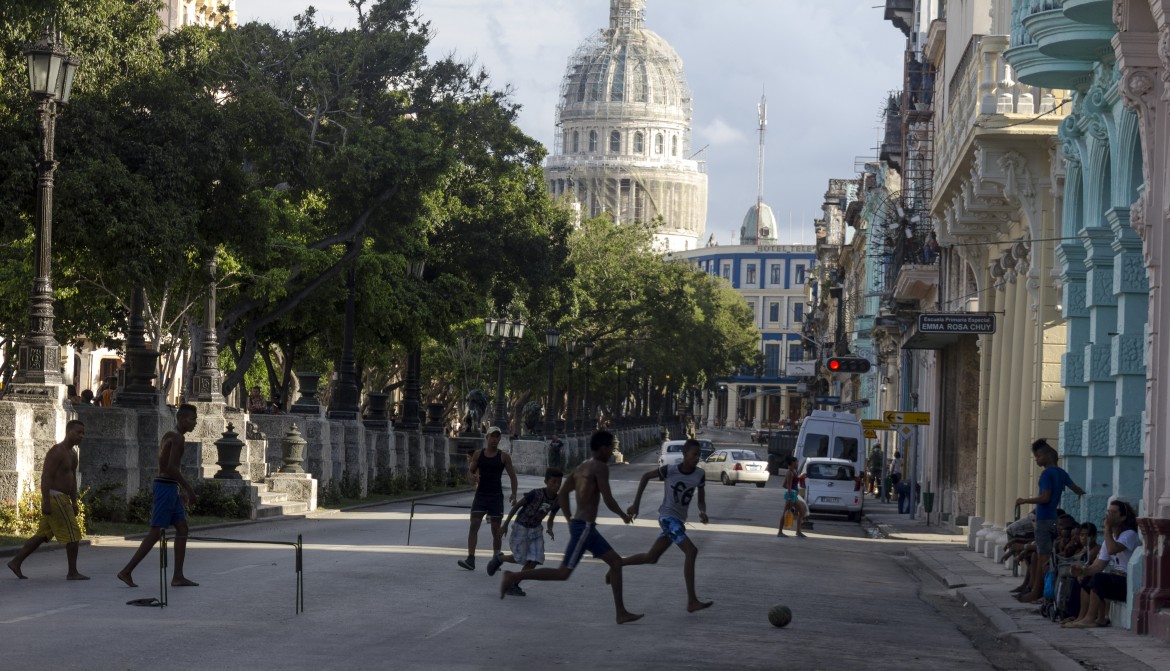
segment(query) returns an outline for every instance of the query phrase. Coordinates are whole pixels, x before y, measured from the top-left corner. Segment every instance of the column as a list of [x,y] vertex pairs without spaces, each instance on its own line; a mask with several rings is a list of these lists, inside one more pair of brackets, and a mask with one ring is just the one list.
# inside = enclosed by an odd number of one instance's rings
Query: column
[[753,425],[755,429],[761,429],[765,419],[766,395],[762,386],[756,386],[755,411],[755,415]]
[[[1109,455],[1114,461],[1114,493],[1136,504],[1140,499],[1143,485],[1142,418],[1146,398],[1145,328],[1149,307],[1148,303],[1149,285],[1141,252],[1141,241],[1130,225],[1128,209],[1117,208],[1107,212],[1106,217],[1114,234],[1113,289],[1117,306],[1116,323],[1110,343],[1110,374],[1114,382],[1115,398],[1115,412],[1110,419],[1109,436]],[[1091,515],[1097,511],[1083,511]]]
[[[1035,491],[1035,485],[1038,475],[1030,448],[1031,442],[1036,439],[1031,434],[1032,420],[1036,412],[1033,390],[1035,385],[1034,366],[1037,329],[1030,310],[1030,299],[1026,287],[1026,279],[1020,276],[1011,287],[1015,293],[1015,330],[1012,367],[1011,398],[1010,438],[1006,448],[1010,451],[1009,468],[1009,482],[1014,482],[1014,491],[1007,491],[1004,500],[1007,511],[1007,521],[1014,519],[1014,498],[1021,496],[1031,496]],[[1021,515],[1028,512],[1022,508]]]
[[728,403],[726,419],[728,427],[734,427],[738,417],[738,408],[739,388],[739,384],[727,384],[727,393]]
[[1113,284],[1114,275],[1112,241],[1112,231],[1096,226],[1082,230],[1081,236],[1086,254],[1086,302],[1089,314],[1088,327],[1089,341],[1083,345],[1084,361],[1083,380],[1088,386],[1088,410],[1082,436],[1085,459],[1084,482],[1078,481],[1088,493],[1084,500],[1081,516],[1093,519],[1101,518],[1110,498],[1118,492],[1114,476],[1114,460],[1110,455],[1110,425],[1115,413],[1116,386],[1110,373],[1113,335],[1117,329],[1117,304]]
[[[1012,286],[1005,282],[1003,289],[1005,307],[1004,322],[1001,333],[997,335],[995,364],[998,372],[994,379],[991,392],[996,408],[993,419],[995,428],[992,449],[995,455],[995,469],[991,474],[992,482],[988,483],[991,507],[990,519],[994,526],[996,544],[1003,539],[1003,529],[1012,512],[1006,499],[1010,496],[1013,502],[1016,495],[1014,482],[1008,483],[1015,463],[1007,444],[1014,438],[1009,431],[1009,420],[1011,416],[1010,397],[1010,388],[1013,378],[1011,371],[1012,362],[1013,338],[1015,333],[1017,309],[1015,293]],[[994,553],[994,547],[988,547]]]

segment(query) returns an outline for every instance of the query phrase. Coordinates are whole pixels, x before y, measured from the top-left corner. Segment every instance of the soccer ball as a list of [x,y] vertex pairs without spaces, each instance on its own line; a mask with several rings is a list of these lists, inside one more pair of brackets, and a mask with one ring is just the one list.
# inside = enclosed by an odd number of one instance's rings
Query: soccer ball
[[784,627],[790,623],[792,618],[791,610],[786,605],[776,605],[769,610],[768,614],[768,618],[771,624],[777,627]]

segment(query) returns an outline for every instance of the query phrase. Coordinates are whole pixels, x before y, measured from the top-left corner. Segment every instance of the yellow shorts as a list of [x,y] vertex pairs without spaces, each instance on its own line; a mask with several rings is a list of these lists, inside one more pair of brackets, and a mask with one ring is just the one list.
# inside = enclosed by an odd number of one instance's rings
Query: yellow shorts
[[72,501],[69,495],[59,493],[50,495],[50,513],[46,515],[42,514],[38,529],[34,535],[44,537],[48,540],[52,540],[54,536],[59,543],[73,543],[82,540],[80,528],[73,510]]

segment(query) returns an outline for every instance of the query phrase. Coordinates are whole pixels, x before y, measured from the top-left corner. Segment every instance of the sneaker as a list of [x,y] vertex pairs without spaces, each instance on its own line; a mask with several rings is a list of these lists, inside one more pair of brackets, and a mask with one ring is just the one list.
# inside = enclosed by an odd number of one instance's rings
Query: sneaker
[[458,560],[457,564],[462,568],[467,570],[474,571],[475,569],[475,561],[474,556],[463,560]]
[[502,556],[502,552],[493,557],[489,562],[486,568],[487,574],[492,577],[500,568],[503,562],[501,558]]
[[517,596],[522,597],[527,595],[518,585],[512,585],[507,591],[507,596]]

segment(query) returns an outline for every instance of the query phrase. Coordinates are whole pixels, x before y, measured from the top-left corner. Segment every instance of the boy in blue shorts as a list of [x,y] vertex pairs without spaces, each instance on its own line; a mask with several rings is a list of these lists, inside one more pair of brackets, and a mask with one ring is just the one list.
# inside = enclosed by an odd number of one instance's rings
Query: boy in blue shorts
[[[596,431],[591,438],[590,443],[593,458],[576,467],[564,481],[558,494],[558,504],[569,523],[571,536],[560,568],[537,568],[516,572],[505,571],[500,586],[500,598],[507,596],[511,587],[523,580],[563,581],[568,579],[587,550],[608,564],[612,578],[611,583],[618,625],[641,619],[644,615],[631,613],[625,609],[622,594],[621,557],[596,530],[595,522],[601,500],[628,525],[632,520],[613,497],[608,480],[608,461],[612,457],[615,444],[615,437],[607,431]],[[575,492],[578,505],[576,513],[572,514],[568,495],[571,491]]]
[[174,525],[176,532],[174,553],[175,565],[171,585],[177,587],[198,585],[185,577],[183,572],[187,537],[189,533],[185,508],[193,504],[195,500],[195,492],[183,476],[180,469],[184,445],[184,435],[194,429],[197,418],[197,408],[188,404],[182,404],[177,411],[177,430],[167,432],[162,439],[159,452],[159,470],[153,482],[151,528],[131,560],[116,576],[129,587],[137,587],[132,578],[132,572],[145,557],[161,536],[163,528]]
[[701,444],[692,438],[684,444],[684,456],[681,464],[669,464],[645,473],[641,478],[634,502],[626,512],[632,517],[637,517],[641,497],[649,481],[656,478],[665,482],[663,502],[658,511],[661,532],[648,552],[626,557],[622,561],[623,566],[656,563],[672,542],[685,554],[684,575],[688,598],[687,611],[693,612],[710,607],[714,602],[698,600],[695,589],[695,567],[698,551],[696,545],[686,536],[685,525],[689,504],[697,489],[700,520],[703,524],[708,524],[705,501],[705,473],[697,467],[701,453]]
[[[547,530],[549,537],[553,539],[553,524],[559,508],[557,500],[564,473],[559,468],[548,468],[545,475],[545,487],[531,490],[515,503],[501,529],[501,535],[506,534],[513,517],[517,516],[517,524],[513,529],[509,539],[511,554],[497,553],[486,567],[488,575],[494,575],[504,562],[521,563],[525,570],[534,568],[545,561],[545,550],[541,526],[542,520],[548,515]],[[526,596],[517,583],[510,588],[508,596]]]

